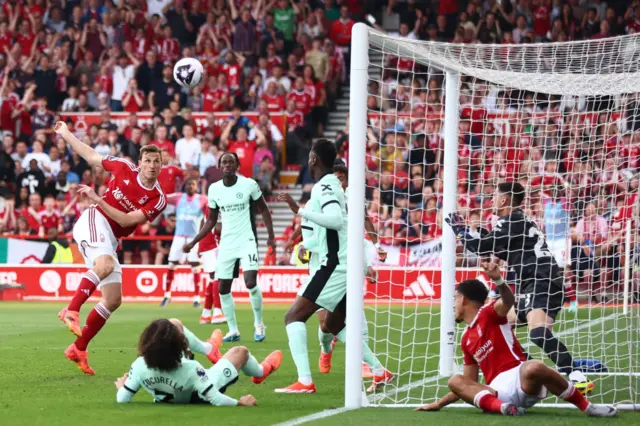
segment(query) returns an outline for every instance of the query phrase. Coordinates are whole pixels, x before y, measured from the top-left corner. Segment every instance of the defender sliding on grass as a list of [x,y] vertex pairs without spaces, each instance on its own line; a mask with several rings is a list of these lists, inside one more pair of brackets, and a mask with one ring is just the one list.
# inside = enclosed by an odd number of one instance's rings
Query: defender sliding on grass
[[[245,375],[250,376],[255,384],[260,384],[272,373],[279,368],[282,360],[282,352],[274,351],[260,365],[246,347],[239,346],[231,348],[223,357],[218,349],[222,342],[222,336],[220,330],[215,330],[208,342],[201,341],[177,319],[160,319],[152,322],[143,332],[140,338],[138,350],[140,355],[132,364],[129,372],[115,382],[117,389],[117,401],[121,403],[130,402],[137,391],[142,387],[154,397],[155,402],[183,404],[207,403],[218,406],[256,406],[256,399],[250,395],[245,395],[237,400],[224,394],[227,388],[238,380],[238,373],[240,369]],[[208,369],[204,369],[199,362],[186,358],[187,351],[202,353],[215,365]]]
[[[618,410],[612,406],[591,404],[579,391],[558,372],[550,368],[540,361],[527,361],[524,352],[507,320],[507,314],[515,303],[515,297],[509,286],[502,280],[498,265],[494,263],[483,263],[483,267],[490,278],[495,282],[501,298],[485,305],[489,290],[481,281],[473,279],[461,282],[458,286],[455,297],[455,321],[468,324],[462,337],[461,344],[464,360],[464,373],[450,378],[448,384],[451,392],[438,401],[418,408],[417,411],[436,411],[461,399],[487,412],[497,413],[507,416],[519,416],[525,414],[525,409],[531,407],[546,397],[549,392],[574,405],[589,416],[600,417],[614,417]],[[478,382],[480,370],[484,375],[487,386]]]

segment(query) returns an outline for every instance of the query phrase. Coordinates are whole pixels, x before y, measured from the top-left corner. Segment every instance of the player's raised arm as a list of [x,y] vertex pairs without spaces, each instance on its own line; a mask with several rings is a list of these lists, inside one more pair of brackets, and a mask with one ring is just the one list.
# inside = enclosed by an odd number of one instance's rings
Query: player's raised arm
[[[443,408],[460,400],[459,396],[452,392],[449,392],[442,398],[438,401],[417,408],[413,411],[438,411]],[[464,365],[463,374],[464,379],[473,381],[474,382],[478,382],[479,374],[479,368],[477,364],[472,364],[468,365]]]
[[495,283],[500,297],[500,299],[495,302],[493,306],[497,314],[502,317],[506,317],[508,313],[515,303],[515,296],[511,289],[503,279],[500,273],[500,268],[498,264],[494,262],[483,262],[482,266],[486,273]]
[[148,219],[144,212],[140,209],[127,213],[121,211],[111,206],[90,187],[85,185],[79,185],[78,193],[86,196],[91,201],[98,205],[108,216],[121,226],[125,228],[136,226],[147,221]]
[[[457,237],[463,240],[466,249],[481,256],[485,256],[496,253],[507,248],[510,240],[510,232],[511,224],[502,219],[497,222],[493,231],[489,232],[483,229],[481,229],[479,238],[471,235],[461,216],[456,213],[451,213],[444,221],[450,226]],[[515,236],[519,234],[514,232]]]
[[71,146],[72,150],[76,152],[91,166],[101,166],[103,157],[99,154],[91,147],[78,139],[69,130],[66,124],[62,121],[58,121],[54,127],[54,131],[59,135]]

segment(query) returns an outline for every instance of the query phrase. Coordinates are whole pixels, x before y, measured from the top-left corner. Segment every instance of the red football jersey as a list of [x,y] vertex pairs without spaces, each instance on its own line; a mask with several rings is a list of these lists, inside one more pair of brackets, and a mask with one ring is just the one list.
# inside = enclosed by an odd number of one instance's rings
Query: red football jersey
[[494,308],[495,301],[482,307],[475,318],[467,327],[462,335],[461,346],[465,365],[472,365],[477,364],[484,375],[486,384],[490,385],[496,376],[517,366],[527,360],[523,350],[506,318],[498,315]]
[[253,161],[256,149],[256,145],[255,142],[249,141],[240,142],[238,141],[231,141],[228,147],[228,151],[236,153],[240,162],[238,172],[244,176],[248,178],[253,178]]
[[288,93],[287,98],[287,102],[293,99],[296,103],[296,111],[297,111],[304,115],[311,113],[312,100],[310,95],[305,91],[297,91],[295,89]]
[[303,126],[304,122],[304,118],[303,114],[298,111],[297,111],[293,113],[289,113],[288,110],[285,114],[287,121],[287,126],[291,128],[292,127],[294,128]]
[[178,167],[174,165],[170,165],[162,168],[158,177],[158,181],[162,190],[166,194],[170,194],[175,192],[177,184],[177,179],[184,179],[185,175],[183,170]]
[[45,210],[40,212],[40,223],[44,228],[46,233],[49,229],[53,228],[57,228],[61,220],[61,214],[58,210],[54,210],[50,213]]
[[32,47],[36,37],[32,34],[22,35],[24,34],[18,34],[16,37],[16,42],[22,47],[21,54],[29,56],[31,53]]
[[267,105],[267,108],[270,113],[279,113],[285,110],[285,99],[283,95],[276,95],[272,96],[267,93],[263,93],[262,99],[266,101]]
[[238,64],[229,65],[231,64],[224,64],[222,68],[227,77],[227,83],[231,90],[238,90],[240,87],[240,81],[242,69]]
[[[127,160],[110,156],[103,159],[101,166],[112,174],[112,178],[108,185],[108,188],[103,198],[107,204],[125,213],[142,210],[149,222],[153,221],[166,207],[166,198],[158,182],[151,188],[143,187],[139,177],[139,169]],[[107,219],[116,238],[128,236],[135,230],[136,226],[124,228],[111,219],[99,206],[98,209]]]
[[7,31],[4,35],[0,35],[0,52],[4,52],[5,48],[10,49],[13,43],[13,40],[11,32]]
[[[218,247],[220,235],[214,232],[208,234],[199,242],[198,247],[198,252],[203,253],[217,248]],[[207,217],[208,215],[208,208],[206,212]]]

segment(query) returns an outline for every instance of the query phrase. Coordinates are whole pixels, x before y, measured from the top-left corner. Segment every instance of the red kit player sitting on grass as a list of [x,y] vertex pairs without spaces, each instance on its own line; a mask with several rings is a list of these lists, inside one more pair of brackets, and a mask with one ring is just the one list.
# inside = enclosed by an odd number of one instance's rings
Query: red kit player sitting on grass
[[[458,285],[455,297],[455,322],[465,322],[467,326],[462,336],[461,344],[464,360],[464,372],[450,378],[448,384],[451,391],[440,400],[416,409],[418,411],[436,411],[461,399],[487,412],[497,413],[507,416],[519,416],[524,414],[525,410],[545,398],[549,392],[574,405],[589,416],[600,417],[614,417],[618,410],[612,406],[591,404],[577,389],[558,372],[537,360],[528,360],[507,320],[507,314],[515,302],[514,294],[501,278],[499,267],[494,263],[484,263],[483,267],[489,276],[496,284],[500,297],[497,301],[485,304],[488,293],[487,287],[480,281],[475,279],[463,281]],[[483,373],[486,385],[478,382],[480,370]]]
[[[92,167],[100,166],[112,174],[107,191],[101,199],[91,188],[82,185],[79,191],[89,198],[95,204],[83,212],[73,228],[73,236],[89,268],[69,305],[58,314],[59,318],[78,339],[65,350],[65,356],[76,364],[85,374],[94,375],[94,371],[88,364],[86,348],[95,335],[99,332],[111,315],[121,305],[122,291],[122,269],[119,263],[116,251],[120,238],[130,235],[138,225],[148,221],[153,221],[166,207],[166,199],[156,179],[162,166],[161,150],[154,146],[144,146],[140,152],[139,167],[122,158],[108,157],[104,158],[90,147],[76,138],[68,129],[64,122],[58,122],[53,129]],[[88,315],[84,328],[80,328],[79,314],[80,308],[97,288],[101,290],[101,300]]]

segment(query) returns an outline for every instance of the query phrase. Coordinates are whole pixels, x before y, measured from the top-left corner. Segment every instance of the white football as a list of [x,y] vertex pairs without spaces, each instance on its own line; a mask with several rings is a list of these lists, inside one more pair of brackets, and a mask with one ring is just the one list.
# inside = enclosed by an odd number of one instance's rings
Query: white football
[[192,88],[198,85],[202,81],[203,75],[203,66],[196,58],[183,58],[176,63],[173,70],[173,75],[176,82],[181,86],[187,88]]

